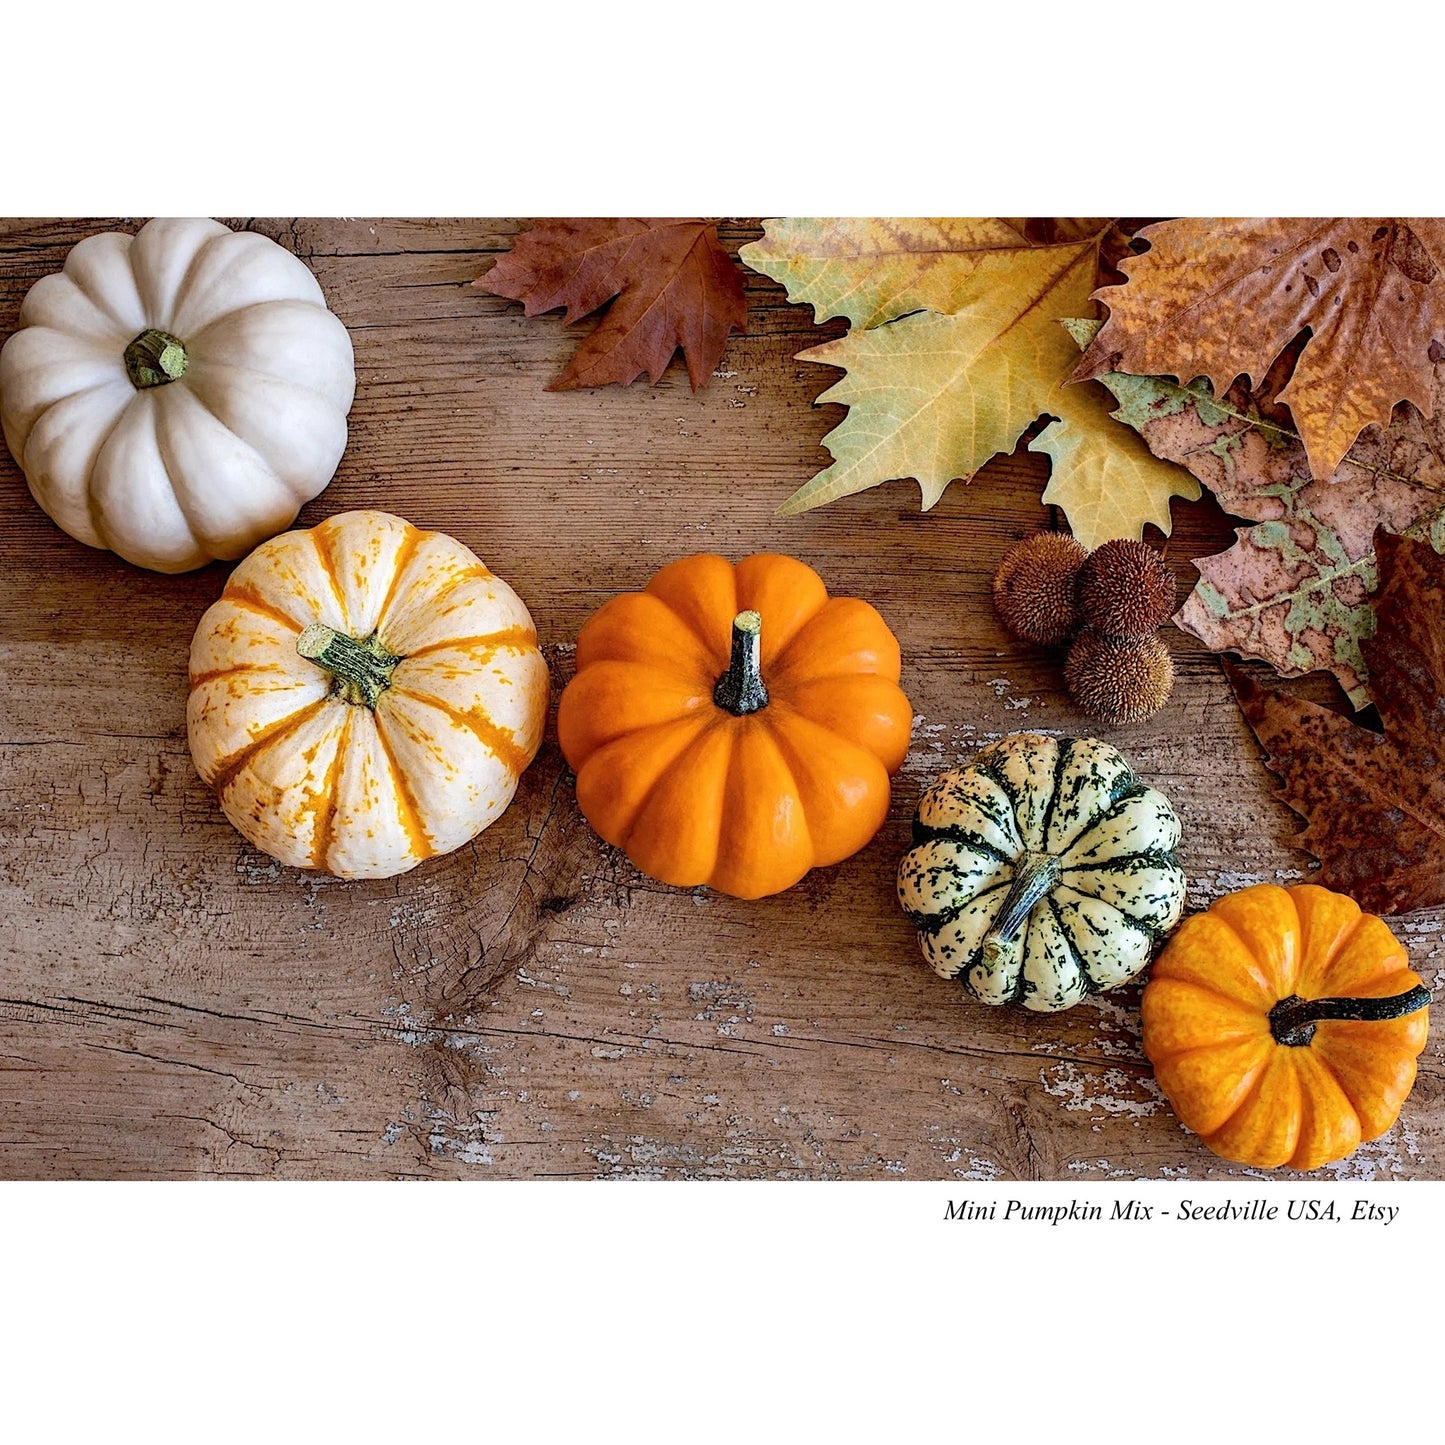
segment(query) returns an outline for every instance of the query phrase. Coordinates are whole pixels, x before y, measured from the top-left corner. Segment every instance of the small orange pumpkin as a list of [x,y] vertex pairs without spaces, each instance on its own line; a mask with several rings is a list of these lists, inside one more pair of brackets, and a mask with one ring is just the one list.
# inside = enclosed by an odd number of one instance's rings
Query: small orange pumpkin
[[705,884],[736,897],[756,898],[789,888],[813,867],[836,863],[862,848],[881,827],[889,807],[890,777],[901,766],[909,741],[913,710],[898,685],[901,655],[893,634],[872,606],[852,598],[832,598],[814,570],[789,557],[760,553],[733,565],[719,555],[703,554],[670,563],[642,591],[610,598],[586,623],[577,642],[576,675],[561,697],[558,720],[560,746],[577,776],[578,805],[594,829],[645,873],[677,887]]
[[1182,923],[1156,961],[1142,999],[1143,1046],[1164,1092],[1180,1118],[1216,1155],[1241,1164],[1310,1170],[1345,1156],[1392,1127],[1415,1079],[1417,1058],[1426,1043],[1430,994],[1387,925],[1344,895],[1310,884],[1283,888],[1266,883],[1231,893]]

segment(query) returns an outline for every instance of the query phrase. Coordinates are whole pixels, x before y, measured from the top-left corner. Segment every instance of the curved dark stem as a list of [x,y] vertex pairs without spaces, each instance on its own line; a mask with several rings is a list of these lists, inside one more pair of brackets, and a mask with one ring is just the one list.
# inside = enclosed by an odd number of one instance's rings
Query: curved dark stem
[[760,639],[761,617],[755,610],[737,613],[732,625],[730,665],[714,687],[714,702],[739,718],[768,706],[769,697],[760,672]]
[[1269,1016],[1271,1031],[1276,1042],[1290,1046],[1307,1045],[1314,1036],[1316,1023],[1326,1020],[1373,1022],[1394,1020],[1424,1008],[1431,1002],[1432,992],[1423,985],[1418,985],[1402,994],[1380,998],[1353,998],[1337,997],[1307,1000],[1296,995],[1280,1000],[1271,1010]]

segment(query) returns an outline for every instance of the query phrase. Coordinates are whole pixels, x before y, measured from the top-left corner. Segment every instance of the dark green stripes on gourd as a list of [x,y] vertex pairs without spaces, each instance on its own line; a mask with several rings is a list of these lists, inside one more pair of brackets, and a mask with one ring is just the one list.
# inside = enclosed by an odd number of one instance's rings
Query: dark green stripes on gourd
[[[980,899],[1001,889],[1006,891],[1012,881],[1011,876],[1000,882],[970,893],[963,903],[931,913],[921,914],[911,909],[904,908],[905,913],[921,933],[936,934],[953,922]],[[932,882],[952,873],[963,885],[969,875],[955,865],[944,864],[924,870],[918,876],[927,877]],[[1000,861],[1009,861],[1000,854]],[[947,834],[934,834],[945,838]]]
[[[1055,812],[1062,789],[1063,778],[1074,751],[1075,740],[1071,738],[1059,738],[1052,784],[1040,830],[1041,840],[1047,841],[1051,831]],[[1007,783],[999,778],[995,778],[1017,807],[1019,800]],[[1074,802],[1083,785],[1090,781],[1090,777],[1083,777],[1075,791]],[[1120,799],[1111,792],[1109,803],[1111,809]],[[1137,787],[1132,774],[1127,772],[1123,775],[1130,783]],[[1092,775],[1097,782],[1097,774]]]
[[[1075,753],[1077,740],[1070,738],[1060,738],[1052,788],[1042,831],[1043,837],[1047,839],[1064,789],[1063,780]],[[1127,767],[1109,791],[1108,809],[1099,815],[1099,820],[1120,803],[1144,794],[1147,790]],[[1068,802],[1069,807],[1077,806],[1079,798],[1084,789],[1091,784],[1098,785],[1103,781],[1097,762],[1089,770],[1079,773],[1073,784]],[[995,779],[1013,798],[1013,794],[1001,780]],[[1078,836],[1082,836],[1092,829],[1084,829]]]
[[[1052,777],[1039,828],[1040,842],[1050,840],[1056,817],[1078,808],[1084,794],[1091,791],[1098,797],[1093,816],[1087,818],[1059,852],[1087,851],[1087,837],[1116,818],[1119,809],[1151,791],[1120,759],[1122,770],[1110,782],[1108,769],[1097,759],[1086,764],[1078,754],[1078,739],[1058,738]],[[926,914],[909,907],[904,910],[919,932],[934,937],[994,894],[1008,891],[1013,875],[973,890],[978,871],[936,859],[903,862],[907,875],[922,895],[962,891],[968,894],[960,903]],[[1008,800],[1013,816],[1001,816],[997,804],[970,795],[967,801],[1007,836],[1014,836],[1027,846],[1017,819],[1030,810],[1021,790],[1006,776],[1001,765],[1005,755],[1001,747],[990,748],[967,769],[987,777]],[[1070,887],[1070,874],[1118,875],[1121,880],[1156,870],[1178,873],[1179,863],[1174,851],[1156,847],[1067,867],[1058,886]],[[914,848],[936,841],[955,844],[1010,868],[1016,860],[994,843],[960,824],[928,825],[915,815],[912,831]],[[1059,939],[1089,994],[1103,991],[1065,922],[1065,908],[1052,892],[1041,901],[1048,906]],[[1151,952],[1169,928],[1132,913],[1133,900],[1115,900],[1075,888],[1074,892],[1108,906],[1130,929],[1146,939]],[[1071,909],[1077,924],[1098,934],[1101,950],[1113,950],[1113,941],[1080,909]],[[1144,895],[1152,914],[1167,915],[1174,901],[1171,891]],[[1009,1001],[1020,1002],[1035,986],[1025,979],[1022,963]],[[981,946],[957,962],[955,976],[965,975],[981,958]],[[1074,777],[1067,777],[1076,761],[1082,765]],[[947,806],[946,795],[934,805]],[[1027,949],[1026,924],[1022,948]]]
[[[1096,985],[1084,960],[1065,925],[1060,907],[1051,893],[1045,901],[1052,914],[1059,939],[1072,962],[1084,978],[1089,993],[1096,993],[1102,990]],[[1013,1002],[1021,1001],[1028,988],[1021,968],[1019,978],[1012,998]]]
[[[1093,994],[1104,991],[1103,986],[1096,982],[1087,961],[1076,945],[1072,935],[1065,925],[1062,910],[1055,897],[1051,895],[1046,901],[1052,913],[1059,938],[1074,964],[1085,981],[1086,993]],[[1154,940],[1154,934],[1137,920],[1128,915],[1120,913],[1129,927],[1149,938],[1151,946]],[[1020,1000],[1028,989],[1021,970],[1018,985],[1014,995],[1014,1001]],[[1081,921],[1093,930],[1092,923],[1081,915]],[[1107,944],[1107,939],[1101,939],[1101,943]]]
[[[964,844],[1005,861],[1012,861],[1007,855],[983,838],[956,825],[939,828],[927,826],[916,815],[911,826],[914,845],[934,839],[946,839]],[[1017,832],[1017,818],[1024,802],[1005,774],[987,757],[969,765],[969,770],[981,773],[994,782],[1009,800],[1012,810],[1011,816],[992,815],[991,819],[1003,830]],[[1062,781],[1074,754],[1076,739],[1060,736],[1050,793],[1040,831],[1043,838],[1048,837],[1063,788]],[[1120,803],[1143,795],[1149,789],[1127,770],[1109,791],[1108,810],[1099,814],[1096,821],[1103,821],[1111,810]],[[1070,791],[1069,805],[1074,806],[1085,787],[1103,781],[1096,764],[1088,770],[1080,772]],[[1078,836],[1092,830],[1093,823]]]
[[[1154,869],[1179,869],[1180,865],[1176,854],[1162,849],[1151,849],[1143,852],[1090,863],[1086,868],[1065,868],[1063,882],[1072,873],[1087,871],[1093,873],[1116,873],[1126,875],[1141,873]],[[1122,908],[1101,895],[1091,895],[1124,915],[1130,923],[1157,944],[1169,930],[1129,914],[1124,914]],[[1109,814],[1104,814],[1099,817],[1099,823],[1108,822]]]

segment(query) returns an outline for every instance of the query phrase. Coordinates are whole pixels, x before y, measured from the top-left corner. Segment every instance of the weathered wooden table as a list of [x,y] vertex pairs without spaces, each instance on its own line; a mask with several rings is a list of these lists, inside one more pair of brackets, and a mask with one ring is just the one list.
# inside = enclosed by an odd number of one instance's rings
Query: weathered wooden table
[[[917,729],[886,826],[867,850],[776,898],[750,903],[657,885],[591,834],[551,730],[507,814],[470,846],[389,882],[349,883],[279,866],[236,835],[190,764],[184,729],[187,647],[198,618],[224,585],[225,567],[165,579],[69,540],[38,511],[8,453],[0,465],[0,1176],[11,1178],[733,1177],[973,1180],[1239,1177],[1179,1126],[1139,1049],[1137,984],[1054,1017],[982,1008],[925,968],[892,889],[915,801],[931,776],[1002,733],[1029,728],[1088,730],[1116,742],[1179,810],[1193,905],[1250,881],[1297,878],[1310,866],[1214,658],[1172,632],[1180,677],[1173,703],[1146,725],[1093,728],[1067,704],[1056,656],[1014,645],[993,615],[988,580],[1010,542],[1051,519],[1038,500],[1048,461],[1021,450],[920,515],[914,484],[899,482],[797,519],[773,509],[828,459],[818,443],[842,410],[810,405],[836,372],[792,359],[802,347],[842,333],[749,272],[750,334],[733,338],[710,386],[693,395],[677,361],[659,386],[547,393],[581,329],[467,288],[522,225],[516,221],[245,221],[306,259],[355,342],[358,384],[348,449],[334,483],[301,514],[303,526],[349,508],[380,507],[457,536],[515,586],[533,611],[558,692],[570,674],[573,639],[593,608],[681,554],[786,550],[816,566],[834,591],[869,598],[899,634]],[[1435,1036],[1398,1125],[1323,1176],[1445,1179],[1445,1069]],[[14,330],[23,293],[87,233],[139,222],[0,223],[0,338]],[[1176,505],[1169,557],[1187,588],[1194,558],[1227,544],[1230,524],[1209,501]],[[1398,921],[1418,970],[1440,986],[1441,910]],[[727,226],[731,251],[759,228]]]

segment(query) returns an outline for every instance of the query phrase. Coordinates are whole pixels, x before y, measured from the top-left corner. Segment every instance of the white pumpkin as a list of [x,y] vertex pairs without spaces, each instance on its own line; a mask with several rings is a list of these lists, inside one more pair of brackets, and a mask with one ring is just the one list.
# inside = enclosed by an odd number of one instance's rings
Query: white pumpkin
[[921,799],[914,823],[914,846],[899,864],[899,901],[918,929],[924,957],[940,976],[959,979],[970,994],[988,1004],[1020,1003],[1031,1010],[1056,1011],[1071,1007],[1090,993],[1113,988],[1136,976],[1183,913],[1186,880],[1174,852],[1182,830],[1168,799],[1140,782],[1117,750],[1102,741],[1019,733],[986,747],[969,767],[941,775]]
[[215,559],[236,559],[289,525],[301,507],[331,481],[345,447],[355,379],[351,342],[307,266],[272,240],[204,219],[155,219],[135,234],[107,233],[88,237],[70,251],[63,269],[34,283],[20,310],[21,327],[0,350],[0,415],[6,440],[40,506],[70,536],[158,572],[181,573]]
[[199,773],[218,793],[224,814],[246,838],[284,863],[350,878],[388,877],[462,845],[502,815],[542,741],[550,684],[530,614],[516,593],[460,542],[378,511],[337,515],[309,530],[293,530],[264,543],[234,570],[220,598],[202,617],[191,646],[187,734]]

